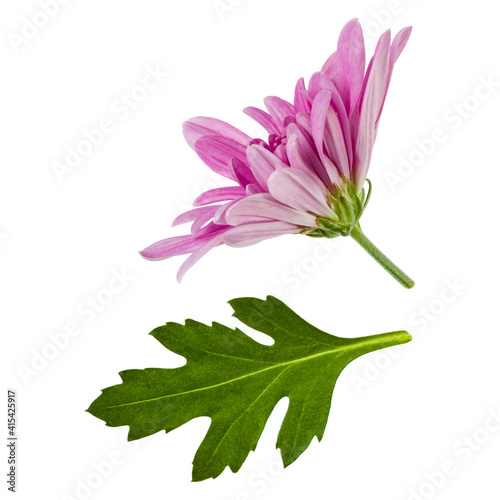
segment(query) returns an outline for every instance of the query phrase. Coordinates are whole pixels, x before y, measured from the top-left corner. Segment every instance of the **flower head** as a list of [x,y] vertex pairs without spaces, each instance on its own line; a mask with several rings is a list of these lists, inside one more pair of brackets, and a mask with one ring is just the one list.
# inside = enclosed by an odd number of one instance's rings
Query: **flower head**
[[177,273],[179,282],[188,269],[212,248],[222,244],[235,247],[248,246],[279,235],[301,233],[311,236],[331,237],[352,235],[367,203],[364,187],[380,118],[395,63],[406,44],[412,28],[401,30],[391,43],[390,31],[385,32],[379,39],[375,52],[365,72],[365,50],[362,29],[356,18],[345,26],[340,35],[337,50],[311,78],[307,86],[302,77],[296,84],[293,104],[275,96],[267,97],[264,101],[267,112],[253,107],[244,108],[244,112],[264,127],[268,134],[268,141],[251,137],[225,122],[213,118],[197,117],[185,122],[183,128],[186,140],[209,168],[233,181],[235,186],[217,188],[204,193],[194,200],[194,209],[182,214],[174,220],[174,225],[192,222],[191,234],[162,240],[143,250],[140,254],[147,259],[158,260],[181,254],[191,254]]

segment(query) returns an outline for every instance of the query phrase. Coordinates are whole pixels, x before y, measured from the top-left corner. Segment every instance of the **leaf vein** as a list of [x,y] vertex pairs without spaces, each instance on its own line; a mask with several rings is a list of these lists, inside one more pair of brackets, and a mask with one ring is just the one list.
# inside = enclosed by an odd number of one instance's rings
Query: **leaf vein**
[[230,426],[221,438],[217,446],[211,455],[208,461],[209,462],[211,461],[225,438],[230,431],[239,420],[248,412],[251,407],[255,405],[258,401],[284,373],[292,366],[288,366],[279,373],[269,384],[257,397],[240,415]]

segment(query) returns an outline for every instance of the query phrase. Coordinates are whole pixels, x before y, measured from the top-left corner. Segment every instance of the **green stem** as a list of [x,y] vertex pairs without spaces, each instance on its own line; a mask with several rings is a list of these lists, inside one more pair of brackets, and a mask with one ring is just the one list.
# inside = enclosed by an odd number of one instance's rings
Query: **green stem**
[[351,231],[350,236],[370,255],[390,274],[407,289],[411,289],[414,285],[414,281],[399,268],[386,256],[364,235],[359,226],[355,226]]

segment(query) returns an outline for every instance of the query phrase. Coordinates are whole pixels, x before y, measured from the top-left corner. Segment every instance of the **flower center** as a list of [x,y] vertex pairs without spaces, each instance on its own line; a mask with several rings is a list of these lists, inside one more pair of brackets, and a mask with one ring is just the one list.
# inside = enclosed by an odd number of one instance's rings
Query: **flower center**
[[249,145],[257,145],[261,146],[270,151],[274,153],[277,148],[281,145],[286,146],[287,142],[287,137],[284,135],[270,134],[269,137],[268,142],[264,141],[263,139],[257,138],[252,139],[249,143]]
[[284,135],[269,134],[269,145],[271,149],[273,152],[281,145],[286,146],[287,142],[287,137]]

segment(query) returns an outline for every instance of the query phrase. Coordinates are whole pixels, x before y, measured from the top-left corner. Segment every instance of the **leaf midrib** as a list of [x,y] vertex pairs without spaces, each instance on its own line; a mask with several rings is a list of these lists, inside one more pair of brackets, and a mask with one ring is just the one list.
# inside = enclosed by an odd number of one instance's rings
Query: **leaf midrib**
[[313,359],[333,354],[338,352],[358,349],[361,345],[374,344],[380,343],[380,339],[372,340],[374,339],[367,339],[362,342],[354,344],[339,347],[308,356],[281,363],[252,372],[247,373],[241,376],[231,379],[209,386],[194,389],[174,394],[169,394],[143,400],[103,407],[105,409],[109,409],[127,406],[132,406],[138,404],[143,404],[161,400],[162,399],[175,397],[217,388],[250,377],[285,366],[293,366],[293,365],[309,361]]

